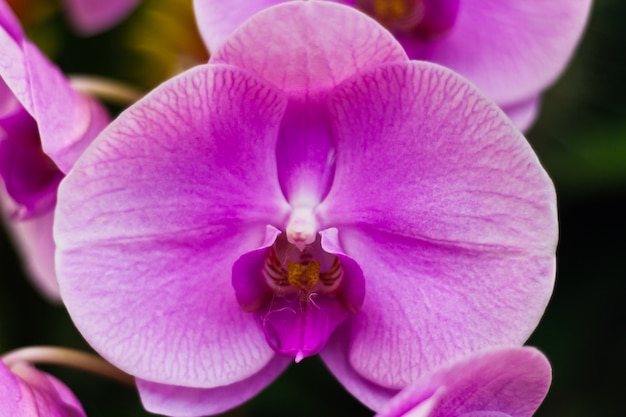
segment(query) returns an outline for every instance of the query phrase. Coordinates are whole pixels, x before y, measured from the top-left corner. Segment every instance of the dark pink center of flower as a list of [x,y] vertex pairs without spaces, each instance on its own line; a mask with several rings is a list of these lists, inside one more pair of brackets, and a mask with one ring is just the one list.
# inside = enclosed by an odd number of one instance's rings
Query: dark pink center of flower
[[[356,262],[344,255],[331,253],[323,248],[323,233],[307,233],[310,225],[306,222],[295,226],[293,220],[285,232],[278,235],[270,246],[244,255],[233,265],[233,284],[238,301],[243,309],[258,315],[262,329],[270,346],[279,353],[295,357],[296,361],[319,352],[324,346],[332,332],[347,318],[360,309],[364,296],[363,274]],[[301,216],[295,215],[296,220]]]
[[312,245],[307,245],[301,250],[294,245],[289,243],[282,234],[270,249],[263,270],[263,275],[268,285],[276,296],[285,296],[297,294],[304,303],[310,302],[314,296],[332,294],[337,290],[343,277],[343,269],[337,256],[327,253],[322,250],[319,236]]
[[446,34],[452,27],[456,20],[460,0],[356,0],[356,6],[360,9],[374,18],[391,31],[397,34],[401,33],[427,40],[434,40]]

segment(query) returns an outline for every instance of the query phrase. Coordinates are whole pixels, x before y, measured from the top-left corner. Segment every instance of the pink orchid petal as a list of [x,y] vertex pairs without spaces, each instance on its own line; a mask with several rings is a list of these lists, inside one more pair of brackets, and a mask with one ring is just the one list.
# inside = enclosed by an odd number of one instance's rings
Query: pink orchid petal
[[296,1],[276,6],[259,13],[238,28],[219,49],[213,52],[210,63],[225,63],[249,70],[288,92],[306,95],[326,90],[337,85],[358,71],[373,67],[385,62],[406,61],[406,55],[393,36],[373,20],[346,6],[321,1],[303,2]]
[[280,224],[289,210],[276,181],[276,162],[272,157],[286,100],[279,92],[244,71],[231,67],[204,65],[192,69],[167,82],[126,111],[98,137],[60,186],[56,218],[57,268],[62,296],[77,326],[94,347],[117,366],[138,377],[158,383],[209,388],[235,383],[261,370],[274,355],[254,317],[240,309],[231,286],[231,267],[239,256],[259,247],[265,238],[265,224]]
[[320,355],[325,364],[345,389],[361,402],[372,410],[376,410],[380,409],[398,393],[400,389],[393,389],[387,388],[368,380],[354,370],[350,363],[348,353],[350,344],[351,332],[351,318],[341,325],[329,339],[325,347],[321,352]]
[[20,382],[16,375],[11,372],[4,363],[0,359],[0,415],[5,416],[10,416],[21,417],[20,410],[22,396],[20,388]]
[[346,255],[340,243],[337,229],[331,228],[320,231],[322,248],[327,252],[331,253],[339,258],[344,272],[344,278],[338,290],[337,295],[348,310],[354,313],[360,310],[365,298],[366,288],[363,272],[357,263],[353,259]]
[[74,395],[65,385],[55,378],[36,369],[26,364],[17,364],[9,371],[4,364],[0,362],[0,415],[15,417],[86,417],[82,407]]
[[[314,206],[322,199],[328,190],[334,169],[333,162],[334,152],[329,123],[326,112],[326,91],[358,71],[384,62],[405,61],[406,56],[400,46],[389,33],[372,20],[350,8],[331,3],[319,2],[293,2],[264,10],[241,26],[211,58],[211,63],[225,63],[249,70],[286,91],[292,96],[282,125],[277,149],[278,153],[279,179],[284,192],[292,206]],[[363,39],[368,41],[355,43],[354,39]],[[349,48],[351,54],[344,53]]]
[[267,226],[264,240],[259,249],[244,254],[233,264],[232,271],[232,284],[238,303],[244,311],[253,312],[259,309],[269,301],[272,296],[271,290],[263,278],[261,273],[268,255],[268,249],[275,241],[281,231],[272,226]]
[[288,1],[286,0],[231,0],[227,1],[219,0],[194,0],[193,5],[199,31],[210,53],[219,48],[236,28],[253,15],[267,8]]
[[464,246],[543,253],[553,253],[557,237],[556,203],[553,185],[526,140],[493,103],[487,100],[468,83],[447,69],[423,61],[402,64],[387,65],[355,78],[334,91],[330,111],[337,144],[337,167],[332,189],[317,210],[323,227],[364,224],[375,229],[444,245]]
[[36,287],[40,290],[45,297],[51,301],[57,302],[61,301],[54,266],[55,245],[52,237],[53,217],[53,211],[22,221],[12,221],[9,217],[16,210],[12,201],[4,192],[4,190],[0,190],[0,207],[2,207],[6,226],[19,250],[25,268]]
[[27,67],[25,61],[24,53],[22,49],[23,39],[15,40],[3,25],[0,29],[0,45],[2,45],[2,52],[0,55],[0,77],[13,93],[24,108],[32,115],[34,111],[29,83],[27,73]]
[[243,255],[233,264],[233,278],[232,282],[238,302],[245,311],[255,312],[265,333],[268,343],[275,351],[296,358],[297,362],[306,357],[317,354],[325,345],[328,338],[341,323],[353,313],[360,309],[365,295],[365,287],[362,271],[354,261],[344,254],[338,241],[336,228],[320,231],[322,249],[338,257],[343,271],[342,279],[337,289],[331,294],[313,292],[307,293],[275,295],[262,273],[270,252],[270,248],[280,233],[277,229],[267,226],[265,240],[260,248]]
[[[516,344],[524,341],[536,325],[552,292],[554,276],[554,253],[557,231],[554,189],[527,142],[497,108],[451,71],[428,63],[414,63],[386,65],[345,83],[335,93],[331,110],[337,142],[337,168],[332,190],[318,209],[321,226],[336,225],[345,252],[363,268],[368,290],[361,312],[352,319],[353,328],[350,361],[356,371],[371,381],[392,388],[399,388],[435,366],[467,352],[498,344]],[[397,341],[416,340],[398,347]],[[382,354],[395,350],[401,352],[393,355]]]
[[511,347],[488,350],[467,357],[457,362],[452,363],[418,380],[404,390],[383,408],[376,417],[407,417],[425,402],[429,402],[429,411],[423,417],[448,417],[452,415],[467,417],[531,417],[541,403],[549,388],[551,380],[551,367],[545,356],[535,349],[526,347],[522,348]]
[[207,389],[155,384],[155,383],[138,379],[137,386],[144,406],[149,412],[179,417],[197,417],[221,413],[238,405],[250,399],[272,382],[276,377],[282,373],[291,362],[291,358],[276,355],[262,370],[245,380],[230,385]]
[[92,35],[105,30],[109,29],[128,16],[135,8],[139,3],[140,0],[64,0],[66,4],[68,16],[76,30],[85,35]]
[[56,66],[49,61],[29,40],[14,41],[4,29],[0,29],[0,42],[3,46],[3,52],[0,56],[0,76],[8,86],[25,109],[31,114],[38,124],[43,149],[57,165],[62,172],[66,173],[87,146],[109,121],[109,117],[104,107],[91,98],[86,97],[72,89],[68,81]]
[[[53,210],[56,200],[56,192],[63,175],[49,157],[42,152],[36,121],[18,104],[19,108],[11,116],[0,119],[0,177],[3,181],[6,191],[17,206],[11,215],[12,219],[17,221],[34,217]],[[17,101],[10,92],[12,98]]]
[[555,0],[547,2],[543,0],[514,1],[504,0],[464,0],[460,2],[456,23],[453,28],[446,36],[427,48],[425,42],[417,38],[399,37],[410,58],[427,60],[448,67],[472,81],[487,95],[503,106],[516,104],[520,99],[534,95],[549,86],[565,68],[581,35],[590,10],[591,0]]
[[344,248],[359,264],[363,270],[368,287],[365,301],[360,312],[351,319],[352,333],[349,356],[352,367],[365,378],[375,383],[391,388],[401,388],[424,373],[458,356],[494,345],[520,344],[524,342],[539,321],[551,293],[555,268],[553,255],[533,256],[516,252],[461,248],[369,231],[344,228],[340,233]]
[[304,311],[298,297],[279,297],[272,299],[262,319],[262,323],[268,343],[277,352],[296,358],[297,363],[303,358],[317,354],[325,345],[331,333],[348,317],[350,313],[338,299],[311,294]]
[[290,98],[282,123],[277,144],[278,178],[284,193],[292,207],[313,207],[319,203],[329,190],[334,174],[334,146],[331,129],[331,124],[328,118],[325,96],[321,97]]
[[[22,39],[24,39],[24,33],[22,29],[21,25],[19,21],[6,1],[2,1],[0,4],[0,27],[9,34],[10,37],[16,42],[21,42]],[[3,45],[4,48],[4,42]]]
[[74,90],[61,72],[53,64],[49,62],[37,48],[29,42],[24,42],[23,47],[25,60],[28,70],[29,87],[33,102],[33,112],[31,113],[38,123],[43,149],[53,160],[62,172],[67,173],[84,150],[94,138],[109,122],[109,117],[105,109],[95,99],[83,95]]
[[530,99],[525,101],[521,101],[513,105],[503,107],[503,110],[515,125],[519,129],[523,132],[529,131],[536,119],[539,112],[540,104],[541,101],[539,96],[535,96]]

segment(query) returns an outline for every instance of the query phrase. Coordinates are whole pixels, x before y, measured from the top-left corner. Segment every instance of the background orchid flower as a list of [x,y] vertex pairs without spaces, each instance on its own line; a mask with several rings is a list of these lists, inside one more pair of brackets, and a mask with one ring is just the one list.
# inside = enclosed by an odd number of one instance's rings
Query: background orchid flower
[[0,417],[84,417],[85,414],[81,405],[69,388],[57,379],[25,363],[14,364],[10,369],[0,359]]
[[136,7],[141,0],[64,0],[66,5],[67,14],[71,22],[75,29],[84,35],[92,35],[110,28],[128,16]]
[[538,408],[548,391],[551,380],[551,371],[550,364],[542,353],[532,348],[501,348],[478,353],[446,366],[416,381],[400,393],[379,412],[376,417],[447,417],[452,416],[475,417],[531,417]]
[[[428,60],[445,66],[471,80],[488,96],[498,103],[521,130],[528,129],[536,117],[540,94],[555,81],[565,68],[583,31],[590,10],[591,0],[555,0],[547,2],[542,0],[521,1],[511,0],[331,0],[352,6],[374,17],[391,31],[403,46],[410,59]],[[226,2],[219,0],[194,0],[199,29],[210,51],[216,50],[239,25],[255,13],[265,8],[285,2],[285,0],[234,0]]]
[[51,299],[59,298],[53,263],[54,255],[54,244],[52,238],[52,221],[58,184],[83,150],[109,120],[107,113],[95,100],[72,89],[68,81],[54,65],[48,61],[36,47],[26,39],[19,23],[6,3],[0,0],[0,43],[2,50],[0,57],[0,175],[5,187],[0,194],[0,201],[7,218],[7,224],[21,250],[26,266],[42,292]]
[[374,410],[421,375],[450,360],[495,345],[521,345],[539,321],[553,288],[557,227],[554,188],[525,139],[496,106],[462,78],[438,65],[408,60],[401,46],[376,21],[347,7],[327,2],[294,2],[260,12],[233,34],[205,65],[198,66],[165,83],[124,112],[96,138],[60,186],[55,225],[59,281],[64,301],[77,327],[92,346],[117,367],[135,376],[145,407],[152,412],[178,416],[196,416],[221,412],[250,398],[273,380],[291,361],[318,353],[345,387]]

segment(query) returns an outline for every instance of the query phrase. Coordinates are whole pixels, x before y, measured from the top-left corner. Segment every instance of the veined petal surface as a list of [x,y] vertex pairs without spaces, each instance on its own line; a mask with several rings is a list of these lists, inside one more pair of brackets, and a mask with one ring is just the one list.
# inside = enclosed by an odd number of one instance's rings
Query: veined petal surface
[[4,28],[0,28],[0,42],[3,46],[3,52],[0,56],[0,76],[23,106],[37,122],[42,147],[48,156],[52,159],[62,172],[67,173],[78,157],[93,139],[110,121],[106,109],[92,98],[84,96],[73,89],[61,71],[42,54],[34,44],[24,38],[14,39]]
[[[225,63],[249,70],[287,92],[290,97],[277,148],[278,173],[282,189],[292,206],[315,206],[327,193],[334,170],[334,145],[329,131],[330,125],[326,112],[326,95],[330,89],[357,72],[385,62],[407,61],[406,55],[402,48],[388,32],[373,20],[352,8],[328,2],[292,2],[267,9],[259,13],[240,26],[224,44],[213,53],[210,63]],[[212,4],[204,3],[207,11]]]
[[79,402],[69,388],[52,376],[40,371],[25,363],[18,363],[9,370],[0,360],[0,416],[5,417],[85,417],[85,414]]
[[428,63],[388,64],[347,81],[333,93],[331,110],[337,147],[337,167],[332,188],[318,209],[321,227],[336,227],[345,252],[362,267],[368,287],[361,311],[351,319],[352,334],[348,357],[356,372],[372,382],[390,388],[401,388],[432,368],[468,352],[496,345],[521,344],[536,326],[551,294],[554,280],[554,256],[557,234],[554,187],[525,139],[496,106],[450,70]]
[[591,0],[554,0],[550,1],[536,0],[521,1],[499,0],[461,0],[455,24],[446,36],[432,43],[425,42],[414,37],[397,36],[412,59],[423,59],[448,67],[472,81],[488,96],[502,106],[515,104],[522,98],[536,94],[551,84],[564,69],[582,33],[591,5]]
[[253,15],[267,8],[288,1],[286,0],[259,0],[255,1],[245,0],[232,0],[228,1],[216,0],[194,0],[193,5],[199,31],[208,49],[211,53],[218,49],[234,31],[235,29]]
[[107,112],[99,102],[74,90],[65,77],[31,42],[24,42],[23,47],[25,63],[28,69],[28,79],[33,105],[33,110],[32,114],[38,124],[43,149],[57,165],[62,172],[67,173],[85,149],[99,132],[107,125],[110,119]]
[[210,62],[231,64],[249,70],[286,91],[305,96],[334,87],[357,72],[386,62],[407,61],[406,54],[391,34],[370,18],[346,6],[320,1],[303,2],[295,1],[264,10],[239,27],[225,43],[213,53]]
[[[406,417],[410,416],[439,417],[459,416],[464,417],[531,417],[541,403],[549,389],[551,378],[551,367],[545,356],[535,349],[527,347],[519,348],[507,347],[489,350],[472,355],[450,364],[418,380],[405,389],[381,410],[375,417]],[[426,413],[420,414],[415,411],[426,409]]]
[[231,269],[235,259],[263,244],[267,224],[280,224],[289,210],[278,185],[274,149],[287,98],[249,73],[233,67],[203,65],[186,72],[166,83],[127,110],[97,138],[60,187],[55,232],[57,247],[57,269],[63,299],[79,329],[95,348],[114,364],[137,377],[157,383],[208,388],[232,384],[259,372],[274,356],[253,316],[240,310],[231,285]]

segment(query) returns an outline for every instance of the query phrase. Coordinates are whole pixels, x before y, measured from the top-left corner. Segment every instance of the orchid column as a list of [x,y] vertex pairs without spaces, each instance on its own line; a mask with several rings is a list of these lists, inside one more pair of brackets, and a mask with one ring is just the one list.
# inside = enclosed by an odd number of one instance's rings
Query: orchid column
[[499,108],[458,75],[440,66],[408,60],[402,47],[374,20],[345,6],[322,2],[295,2],[266,10],[248,21],[214,53],[209,64],[196,67],[167,82],[127,110],[96,139],[61,185],[55,229],[59,278],[63,298],[79,330],[106,359],[137,378],[142,399],[149,411],[178,416],[197,416],[220,412],[246,400],[266,386],[290,363],[318,353],[341,382],[363,402],[375,410],[419,376],[448,361],[496,345],[522,345],[539,321],[552,291],[557,224],[553,186],[527,142]]

